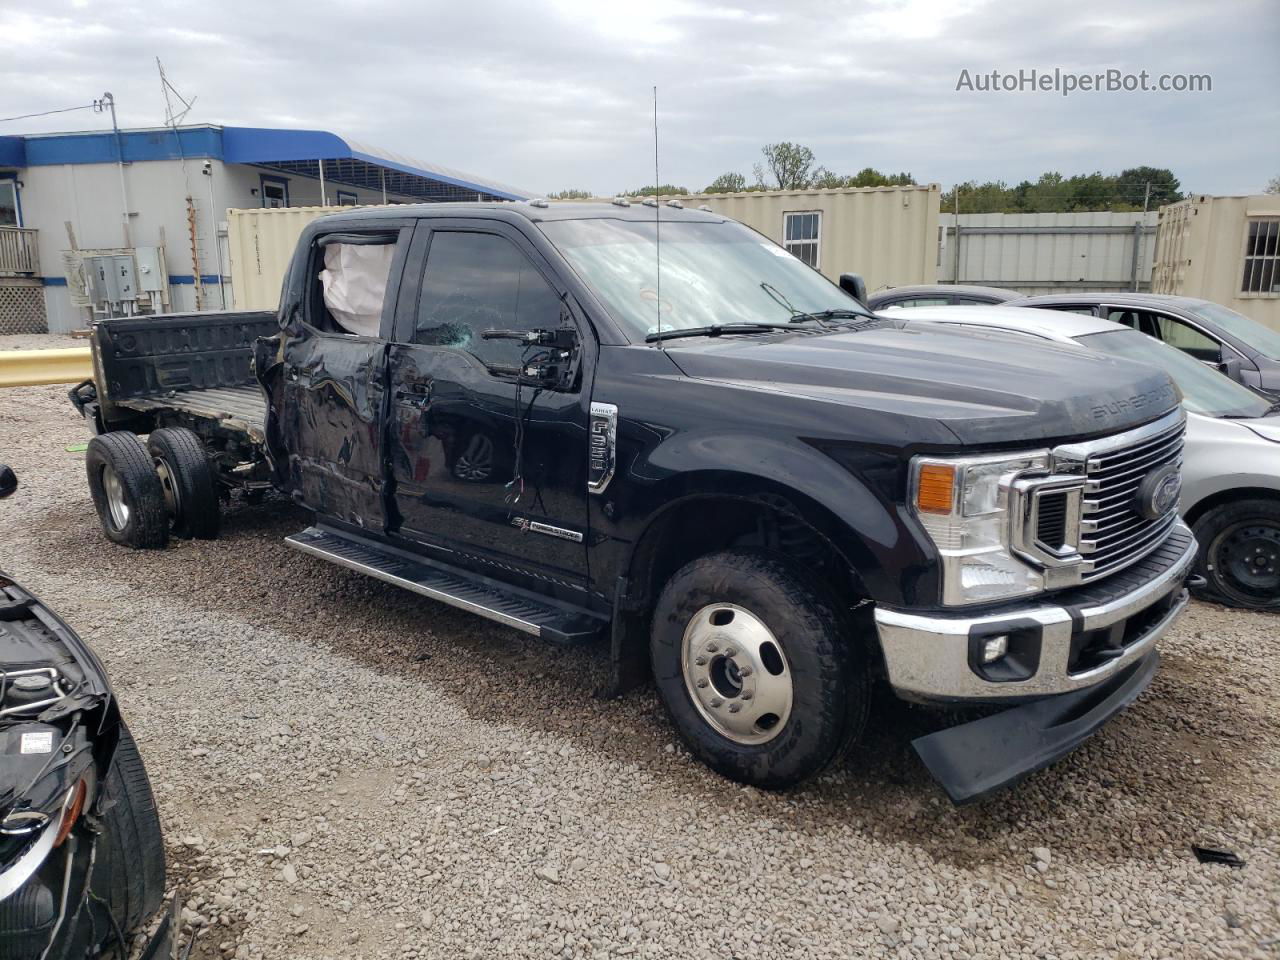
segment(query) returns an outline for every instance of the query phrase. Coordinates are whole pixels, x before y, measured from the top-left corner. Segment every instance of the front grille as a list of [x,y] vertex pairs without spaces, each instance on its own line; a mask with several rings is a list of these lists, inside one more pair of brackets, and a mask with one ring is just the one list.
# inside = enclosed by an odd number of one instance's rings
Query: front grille
[[1048,549],[1056,551],[1062,550],[1067,544],[1068,491],[1040,494],[1036,518],[1036,541]]
[[1153,519],[1143,515],[1137,502],[1138,488],[1151,472],[1169,464],[1181,464],[1185,427],[1180,417],[1177,422],[1157,433],[1116,449],[1105,448],[1088,455],[1085,466],[1085,486],[1081,511],[1081,532],[1079,550],[1084,559],[1086,571],[1082,579],[1087,582],[1106,576],[1142,558],[1160,543],[1176,521],[1176,503],[1163,514]]

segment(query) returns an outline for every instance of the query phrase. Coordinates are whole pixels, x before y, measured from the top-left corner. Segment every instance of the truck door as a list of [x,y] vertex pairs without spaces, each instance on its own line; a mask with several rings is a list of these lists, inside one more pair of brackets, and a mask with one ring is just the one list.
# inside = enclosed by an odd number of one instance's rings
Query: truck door
[[441,220],[420,222],[402,286],[389,358],[390,420],[387,435],[392,508],[387,527],[399,537],[483,560],[486,556],[575,583],[585,581],[587,414],[580,384],[576,382],[553,388],[521,382],[516,372],[542,349],[507,340],[485,339],[486,330],[551,330],[573,324],[581,337],[586,325],[574,319],[553,282],[554,275],[523,235],[504,224]]
[[288,490],[321,517],[382,533],[385,526],[382,426],[387,335],[392,324],[398,283],[412,234],[412,222],[380,222],[375,226],[337,227],[315,235],[293,269],[304,269],[302,297],[283,332],[282,365],[271,400],[270,440],[278,472],[283,451]]

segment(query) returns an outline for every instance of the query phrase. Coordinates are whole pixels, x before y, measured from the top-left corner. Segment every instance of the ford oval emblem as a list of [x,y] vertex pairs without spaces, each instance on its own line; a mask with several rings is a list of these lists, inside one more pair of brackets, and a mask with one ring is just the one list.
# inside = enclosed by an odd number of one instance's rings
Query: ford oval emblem
[[1166,514],[1176,506],[1180,494],[1182,482],[1180,470],[1178,464],[1168,464],[1147,474],[1138,487],[1135,498],[1137,511],[1146,519],[1154,520]]

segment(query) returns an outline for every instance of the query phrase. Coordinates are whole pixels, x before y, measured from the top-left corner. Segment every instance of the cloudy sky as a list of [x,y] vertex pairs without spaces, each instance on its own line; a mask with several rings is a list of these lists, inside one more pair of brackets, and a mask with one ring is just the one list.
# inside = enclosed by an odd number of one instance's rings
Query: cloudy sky
[[[652,182],[651,88],[659,86],[661,179],[698,190],[725,170],[750,175],[763,143],[785,139],[808,144],[826,167],[847,174],[867,166],[912,172],[919,182],[1034,178],[1042,172],[1114,172],[1139,164],[1171,167],[1186,189],[1214,193],[1255,192],[1280,171],[1280,4],[1276,0],[1142,1],[872,0],[791,4],[753,0],[556,0],[437,2],[429,0],[256,0],[193,4],[110,0],[0,0],[0,117],[73,106],[110,90],[117,98],[122,126],[154,126],[164,121],[155,57],[162,57],[172,83],[197,102],[187,122],[318,128],[542,192],[574,187],[606,194]],[[985,92],[956,89],[960,76],[1031,70],[1210,75],[1212,92]],[[105,118],[87,111],[0,124],[0,134],[99,128]]]

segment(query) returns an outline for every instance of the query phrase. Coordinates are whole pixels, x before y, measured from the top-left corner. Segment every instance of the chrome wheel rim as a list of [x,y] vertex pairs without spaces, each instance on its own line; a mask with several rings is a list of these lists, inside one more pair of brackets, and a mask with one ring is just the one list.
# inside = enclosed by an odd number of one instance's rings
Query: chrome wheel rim
[[128,525],[130,514],[130,509],[125,497],[123,485],[114,469],[109,466],[104,466],[102,470],[102,485],[107,501],[108,509],[112,525],[118,530],[122,530]]
[[760,619],[743,607],[720,602],[702,608],[690,619],[682,639],[682,670],[687,692],[702,717],[721,735],[740,745],[760,745],[777,737],[785,727],[793,707],[793,684],[786,655],[776,637]]
[[177,518],[180,509],[179,493],[173,477],[173,473],[166,461],[161,458],[154,458],[154,467],[160,480],[164,499],[167,512],[171,518]]

